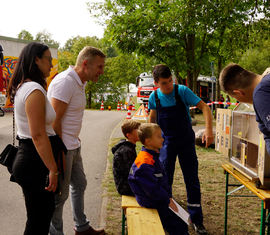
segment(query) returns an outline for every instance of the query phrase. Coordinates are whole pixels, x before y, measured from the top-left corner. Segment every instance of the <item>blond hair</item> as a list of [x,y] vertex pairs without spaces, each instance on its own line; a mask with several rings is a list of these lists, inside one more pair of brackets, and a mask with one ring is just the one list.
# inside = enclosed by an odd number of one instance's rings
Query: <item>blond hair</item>
[[138,135],[139,139],[143,145],[144,144],[145,144],[146,139],[148,139],[152,138],[152,136],[155,130],[160,129],[161,129],[159,125],[155,123],[144,123],[146,124],[142,124],[139,128],[138,131]]
[[133,130],[138,129],[141,124],[141,123],[135,120],[131,119],[126,119],[121,126],[122,131],[125,137],[127,138],[127,134],[132,132]]
[[89,46],[87,46],[83,48],[78,55],[76,63],[76,65],[82,65],[83,61],[88,60],[86,61],[91,62],[96,58],[94,57],[99,56],[103,58],[106,58],[106,56],[100,49],[93,47]]
[[228,65],[221,71],[219,78],[219,81],[221,89],[225,92],[231,94],[233,93],[233,90],[247,88],[252,85],[253,82],[256,77],[256,74],[243,68],[237,64],[233,63]]

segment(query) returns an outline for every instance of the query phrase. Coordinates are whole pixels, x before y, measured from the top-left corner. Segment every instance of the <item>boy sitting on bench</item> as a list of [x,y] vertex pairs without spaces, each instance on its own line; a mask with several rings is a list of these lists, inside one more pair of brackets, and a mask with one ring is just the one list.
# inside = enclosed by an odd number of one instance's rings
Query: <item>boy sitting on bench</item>
[[157,209],[163,226],[169,233],[171,235],[188,235],[188,225],[169,208],[170,207],[177,212],[177,207],[172,200],[172,190],[168,183],[167,176],[159,160],[159,155],[158,151],[162,146],[164,140],[161,135],[161,129],[158,124],[151,123],[141,124],[138,130],[138,136],[143,145],[141,152],[138,155],[130,170],[128,181],[139,205],[143,207],[152,208]]
[[120,195],[127,195],[134,196],[134,195],[129,185],[128,181],[129,171],[131,167],[137,156],[136,151],[136,142],[139,141],[137,132],[138,128],[141,124],[141,123],[132,119],[128,119],[130,120],[125,120],[121,127],[122,131],[124,135],[127,139],[121,139],[118,144],[115,145],[111,150],[114,155],[113,160],[113,174],[116,187],[117,190]]

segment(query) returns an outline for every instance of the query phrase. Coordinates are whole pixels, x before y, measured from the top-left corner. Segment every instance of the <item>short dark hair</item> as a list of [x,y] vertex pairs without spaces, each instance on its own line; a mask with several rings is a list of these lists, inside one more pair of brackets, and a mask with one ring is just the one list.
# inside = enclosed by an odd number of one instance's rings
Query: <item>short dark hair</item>
[[170,78],[172,75],[170,70],[168,66],[161,64],[157,64],[159,65],[154,66],[153,71],[152,70],[153,77],[156,83],[157,82],[159,81],[159,78]]
[[221,89],[225,92],[231,94],[233,93],[233,90],[237,89],[246,88],[250,86],[257,75],[254,73],[243,68],[240,65],[234,63],[227,65],[221,72],[219,77],[219,81]]
[[10,99],[11,102],[14,103],[14,97],[15,97],[18,86],[25,82],[26,79],[29,79],[38,83],[45,89],[47,88],[46,78],[42,72],[38,67],[38,66],[35,61],[36,57],[42,58],[43,55],[45,51],[49,49],[49,46],[41,42],[31,42],[24,47],[20,54],[15,68],[10,81],[8,89],[8,95]]

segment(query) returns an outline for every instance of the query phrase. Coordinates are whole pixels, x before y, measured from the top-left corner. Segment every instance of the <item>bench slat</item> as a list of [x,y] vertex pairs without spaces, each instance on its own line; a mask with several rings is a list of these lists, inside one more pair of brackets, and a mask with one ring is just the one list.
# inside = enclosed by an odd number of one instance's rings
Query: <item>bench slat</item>
[[126,208],[131,207],[141,207],[137,202],[135,197],[133,196],[122,195],[122,208],[124,211],[125,213]]
[[165,235],[165,233],[159,217],[159,215],[156,209],[142,208],[127,208],[126,211],[127,220],[128,234],[131,235]]

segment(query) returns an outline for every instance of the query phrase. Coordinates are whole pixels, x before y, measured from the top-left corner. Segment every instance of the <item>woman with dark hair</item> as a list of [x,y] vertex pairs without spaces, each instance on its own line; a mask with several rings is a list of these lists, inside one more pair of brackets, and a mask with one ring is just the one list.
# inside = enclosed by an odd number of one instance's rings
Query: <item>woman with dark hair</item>
[[51,124],[55,118],[55,112],[48,101],[46,93],[46,78],[50,75],[50,71],[53,66],[51,54],[49,47],[45,44],[36,42],[32,42],[25,46],[20,55],[9,85],[8,92],[11,101],[14,105],[14,111],[17,128],[17,138],[19,141],[19,148],[12,168],[14,179],[22,188],[23,194],[25,198],[25,203],[27,211],[27,220],[24,235],[48,235],[51,218],[53,214],[55,206],[55,198],[54,193],[57,189],[58,177],[58,168],[56,162],[56,158],[59,153],[58,144],[59,146],[59,138],[55,133]]

